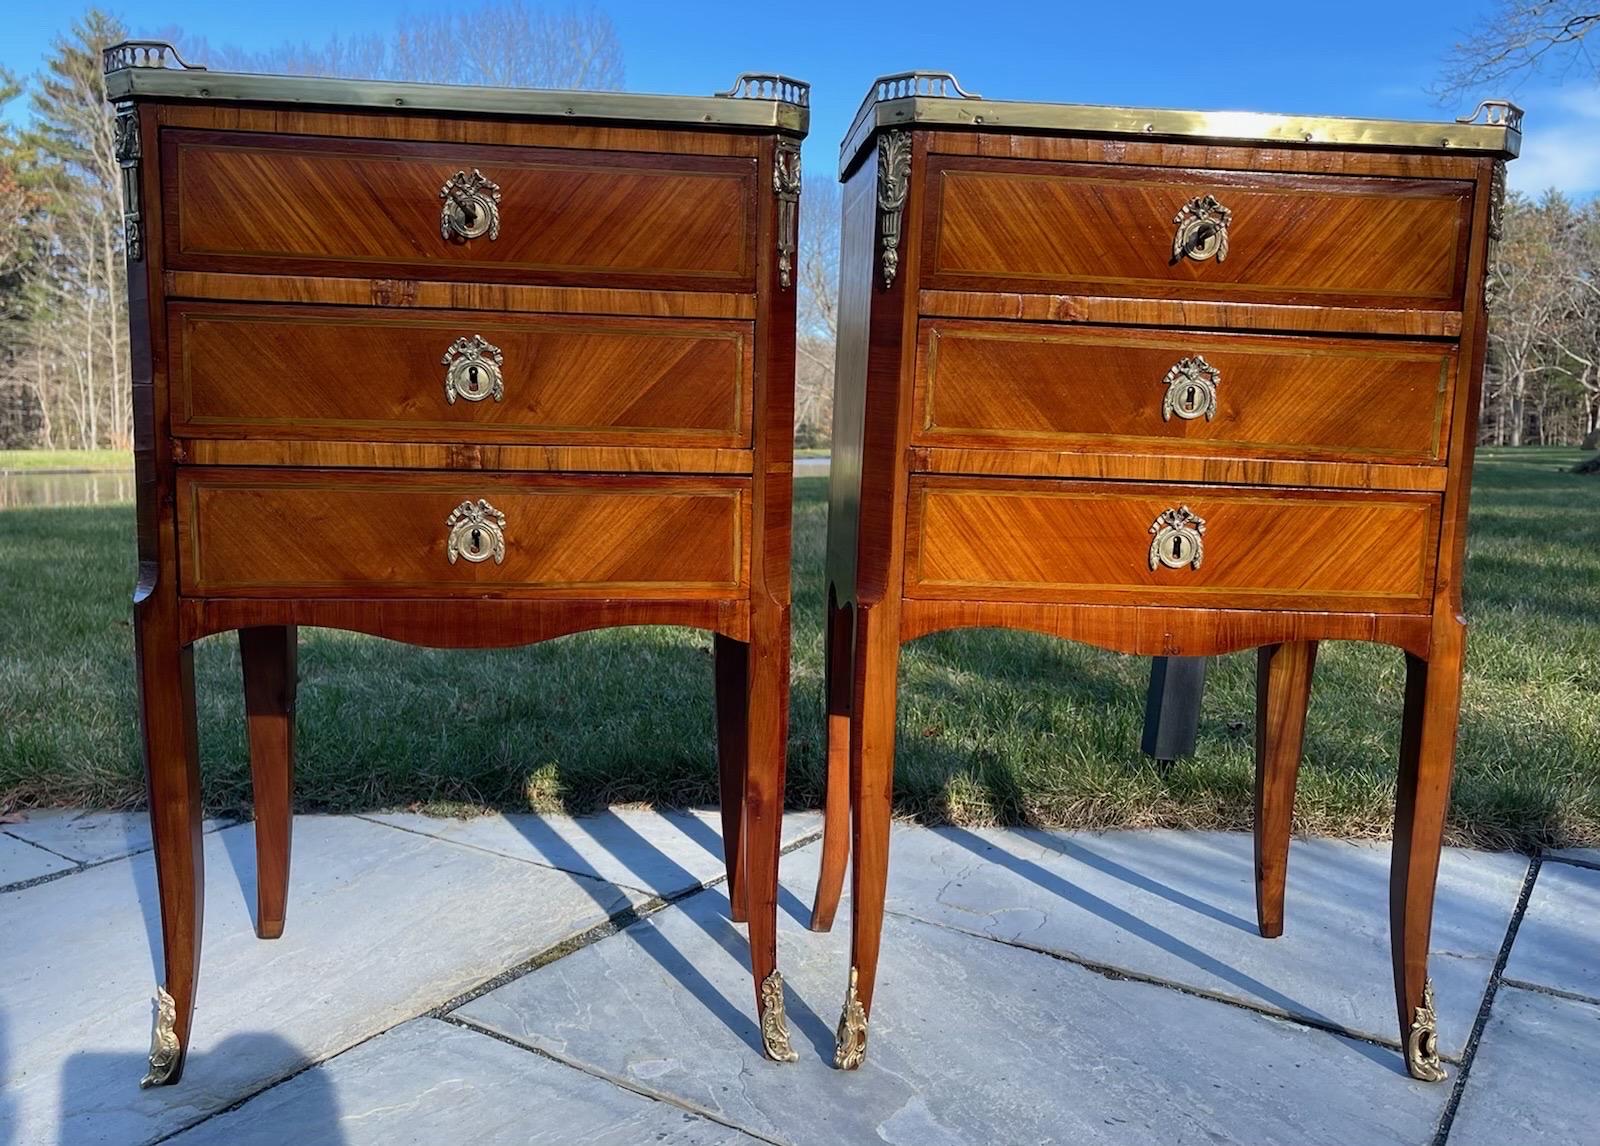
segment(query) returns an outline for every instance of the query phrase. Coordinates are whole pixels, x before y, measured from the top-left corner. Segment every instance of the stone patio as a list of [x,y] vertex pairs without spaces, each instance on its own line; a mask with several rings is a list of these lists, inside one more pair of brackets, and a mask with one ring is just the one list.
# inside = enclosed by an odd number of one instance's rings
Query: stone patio
[[253,835],[250,824],[208,823],[205,947],[190,1063],[179,1086],[141,1092],[158,934],[152,858],[142,816],[43,812],[0,833],[0,1146],[42,1143],[677,1143],[1362,1143],[1471,1144],[1592,1141],[1600,1118],[1600,853],[1579,851],[1540,858],[1450,850],[1441,871],[1432,961],[1448,1083],[1410,1081],[1395,1046],[1387,937],[1387,847],[1325,840],[1294,842],[1284,938],[1268,942],[1255,935],[1250,838],[1238,834],[1153,832],[1084,833],[896,828],[887,927],[867,1065],[848,1075],[830,1067],[847,966],[848,902],[832,935],[804,929],[817,859],[817,816],[790,816],[779,936],[797,1064],[762,1059],[741,927],[729,922],[716,813],[619,810],[592,818],[509,816],[463,821],[400,815],[298,818],[287,931],[277,942],[253,938]]

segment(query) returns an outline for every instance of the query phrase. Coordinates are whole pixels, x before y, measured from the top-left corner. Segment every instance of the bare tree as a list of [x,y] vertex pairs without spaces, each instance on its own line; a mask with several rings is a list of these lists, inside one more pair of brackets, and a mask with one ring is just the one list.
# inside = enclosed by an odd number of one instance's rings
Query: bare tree
[[1587,52],[1586,37],[1600,27],[1600,0],[1502,0],[1465,39],[1455,45],[1447,58],[1445,74],[1439,86],[1440,97],[1453,97],[1548,68],[1580,68],[1600,78],[1600,60]]
[[841,204],[840,186],[829,176],[807,176],[802,187],[798,264],[796,404],[796,441],[802,445],[824,444],[831,436],[834,363],[838,314],[839,236]]
[[301,74],[442,83],[587,89],[618,89],[625,79],[620,41],[611,18],[593,5],[553,10],[515,0],[486,0],[475,6],[458,6],[401,16],[390,33],[331,39],[319,44],[287,42],[261,51],[214,45],[176,29],[161,34],[180,46],[184,55],[220,69],[263,73]]

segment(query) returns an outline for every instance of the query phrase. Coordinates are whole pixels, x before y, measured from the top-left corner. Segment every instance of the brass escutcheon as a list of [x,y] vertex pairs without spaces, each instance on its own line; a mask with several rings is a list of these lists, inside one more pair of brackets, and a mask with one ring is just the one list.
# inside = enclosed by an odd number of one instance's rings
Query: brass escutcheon
[[1175,264],[1185,257],[1197,261],[1204,261],[1214,258],[1219,263],[1225,262],[1228,252],[1228,228],[1231,222],[1231,211],[1211,195],[1191,199],[1172,219],[1177,228],[1174,236],[1171,261]]
[[469,174],[459,170],[441,188],[439,196],[443,202],[441,210],[441,236],[447,240],[469,241],[486,235],[490,241],[497,239],[500,226],[498,205],[501,195],[499,186],[487,178],[476,168]]
[[458,396],[468,401],[475,402],[491,397],[498,402],[503,398],[503,383],[501,369],[503,358],[501,350],[477,335],[457,339],[445,352],[441,363],[447,367],[444,383],[447,402],[453,405]]
[[1206,529],[1205,521],[1196,515],[1185,505],[1174,509],[1170,508],[1159,515],[1148,529],[1154,537],[1149,549],[1148,559],[1150,571],[1155,571],[1159,567],[1178,569],[1186,566],[1197,571],[1203,559],[1203,535]]
[[471,563],[480,563],[492,557],[497,565],[503,563],[506,549],[504,531],[506,516],[485,500],[480,499],[475,503],[468,499],[450,513],[446,521],[449,532],[447,543],[447,559],[454,565],[459,557]]
[[1168,371],[1162,383],[1168,388],[1163,403],[1163,421],[1169,421],[1174,412],[1182,420],[1192,420],[1203,416],[1208,421],[1212,420],[1216,411],[1218,387],[1221,373],[1200,355],[1183,358]]

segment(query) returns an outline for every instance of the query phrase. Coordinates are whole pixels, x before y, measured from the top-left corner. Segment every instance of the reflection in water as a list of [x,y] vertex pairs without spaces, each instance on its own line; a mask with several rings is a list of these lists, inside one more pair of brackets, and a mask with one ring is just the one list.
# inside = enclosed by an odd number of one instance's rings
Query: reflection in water
[[83,473],[48,473],[16,472],[0,473],[0,510],[30,507],[105,505],[132,502],[134,495],[134,478],[131,470]]

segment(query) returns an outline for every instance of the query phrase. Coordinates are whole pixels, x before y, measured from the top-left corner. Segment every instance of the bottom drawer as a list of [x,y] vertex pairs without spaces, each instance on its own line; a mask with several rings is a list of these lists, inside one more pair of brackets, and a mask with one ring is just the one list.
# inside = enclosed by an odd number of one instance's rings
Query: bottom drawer
[[747,479],[638,476],[505,475],[216,468],[187,468],[178,473],[178,520],[181,592],[201,596],[522,597],[737,598],[748,584],[743,538],[749,536],[749,483]]
[[1156,605],[1373,612],[1428,612],[1431,604],[1440,508],[1438,495],[1090,482],[914,477],[908,519],[905,596],[919,598],[1140,603]]

